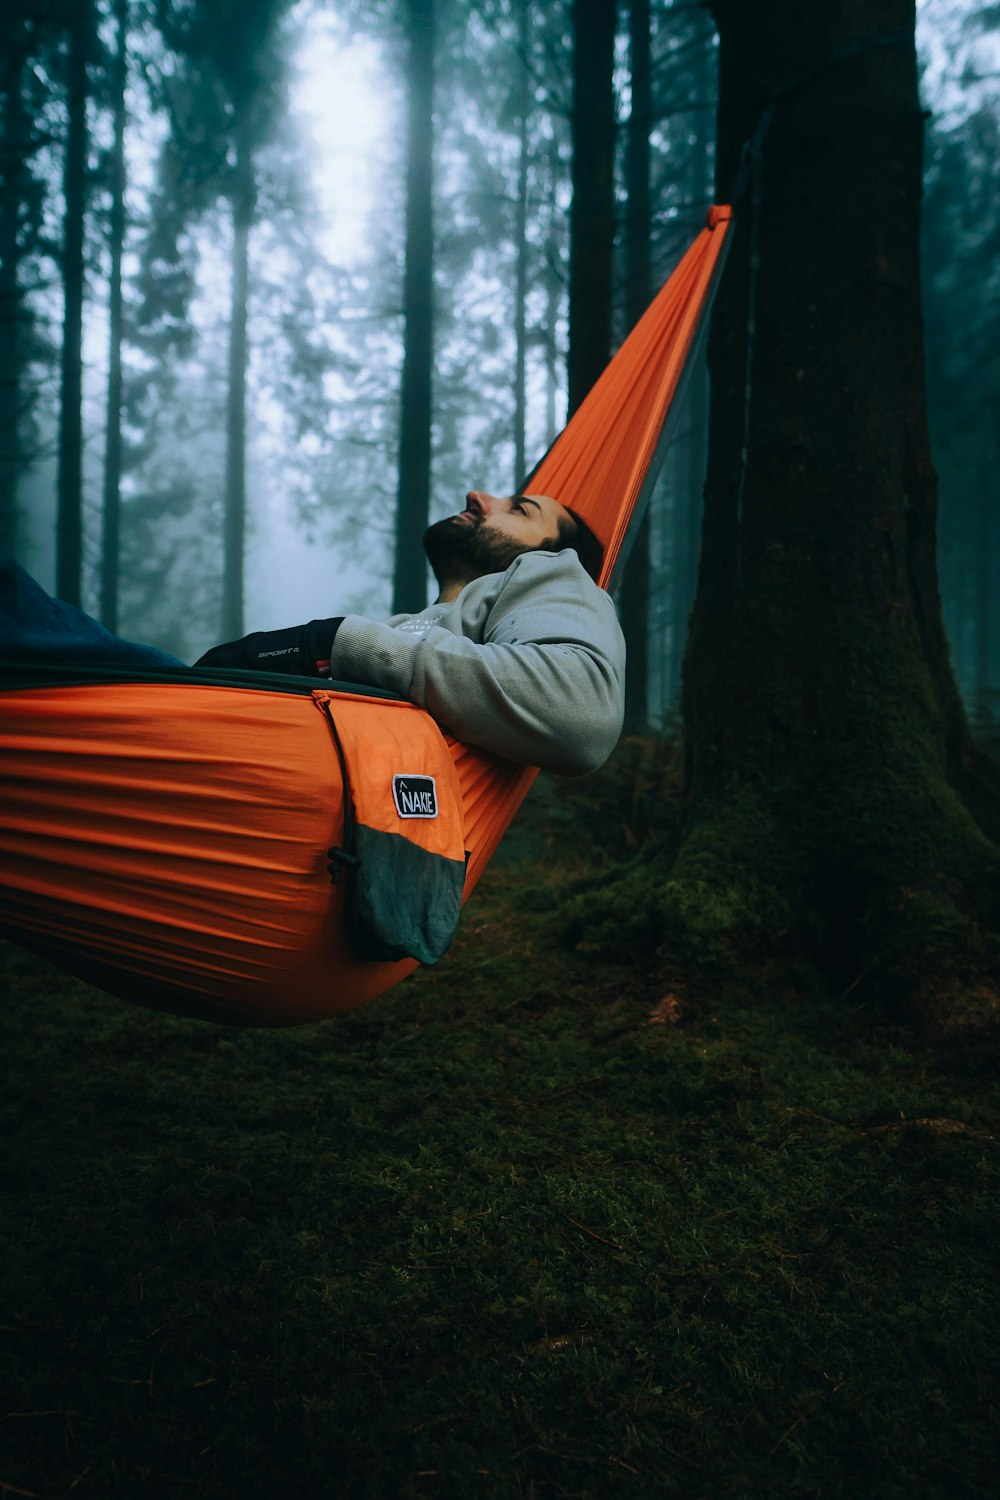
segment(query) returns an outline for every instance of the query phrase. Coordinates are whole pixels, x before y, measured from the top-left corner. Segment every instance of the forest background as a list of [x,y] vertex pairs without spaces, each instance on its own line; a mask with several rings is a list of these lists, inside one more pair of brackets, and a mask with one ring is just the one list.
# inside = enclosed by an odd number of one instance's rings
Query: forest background
[[[742,515],[731,506],[743,418],[754,192],[738,219],[712,339],[713,452],[705,483],[709,391],[699,366],[620,603],[630,640],[632,725],[673,724],[701,535],[704,558],[686,676],[684,768],[675,736],[630,736],[599,777],[540,788],[485,875],[445,961],[352,1015],[281,1031],[217,1027],[119,1004],[12,946],[0,948],[0,1491],[25,1496],[533,1497],[770,1495],[835,1500],[993,1496],[997,1466],[996,1186],[1000,782],[983,746],[1000,682],[996,572],[998,205],[996,6],[928,0],[917,11],[925,113],[919,125],[907,0],[653,2],[615,4],[283,4],[268,0],[7,0],[0,81],[0,518],[4,548],[120,631],[191,657],[222,636],[355,606],[374,614],[427,589],[421,556],[396,530],[453,510],[471,481],[506,490],[530,466],[705,216],[720,141],[720,179],[779,93],[766,140],[751,455]],[[932,548],[936,493],[924,442],[916,238],[922,132],[925,364],[941,496],[938,555],[951,652],[973,733],[954,694],[940,635]]]
[[[573,135],[571,6],[534,11],[527,0],[433,7],[422,5],[120,1],[99,5],[36,0],[11,6],[4,34],[0,155],[0,544],[40,578],[124,633],[191,659],[220,637],[353,609],[376,615],[422,602],[427,584],[412,548],[424,521],[456,510],[468,486],[512,490],[548,445],[574,403],[569,305]],[[929,405],[940,485],[939,562],[944,611],[955,672],[972,717],[989,722],[1000,683],[997,516],[997,54],[989,6],[924,0],[917,15],[927,120],[923,257]],[[614,48],[612,349],[701,224],[713,193],[717,36],[706,9],[665,3],[623,8]],[[698,558],[708,413],[707,378],[699,362],[620,604],[630,643],[630,725],[661,724],[675,712]],[[587,384],[609,351],[580,352]]]

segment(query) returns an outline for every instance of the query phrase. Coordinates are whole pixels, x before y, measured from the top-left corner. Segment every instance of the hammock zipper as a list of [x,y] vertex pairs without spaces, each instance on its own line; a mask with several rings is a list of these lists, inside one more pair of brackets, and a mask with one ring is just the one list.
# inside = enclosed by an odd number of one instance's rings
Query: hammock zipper
[[320,699],[320,705],[331,730],[342,774],[344,820],[343,825],[343,847],[331,846],[327,852],[328,863],[327,867],[333,885],[339,885],[341,869],[354,870],[360,866],[360,860],[353,852],[355,837],[355,813],[346,758],[328,699]]

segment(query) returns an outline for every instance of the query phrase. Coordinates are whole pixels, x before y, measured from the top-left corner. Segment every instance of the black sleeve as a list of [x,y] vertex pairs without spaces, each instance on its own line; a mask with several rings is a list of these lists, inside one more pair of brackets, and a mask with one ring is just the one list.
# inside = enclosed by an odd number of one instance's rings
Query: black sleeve
[[343,617],[336,617],[269,632],[255,632],[239,640],[213,647],[193,665],[217,668],[236,668],[308,676],[328,676],[331,644]]

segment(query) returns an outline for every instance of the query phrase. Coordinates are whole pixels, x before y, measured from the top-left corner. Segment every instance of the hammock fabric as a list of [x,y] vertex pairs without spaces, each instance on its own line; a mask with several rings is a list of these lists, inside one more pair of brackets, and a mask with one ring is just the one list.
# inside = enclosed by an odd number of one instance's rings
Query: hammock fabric
[[[158,1009],[243,1024],[276,1025],[315,1021],[358,1006],[388,990],[417,966],[417,960],[373,961],[348,935],[347,909],[363,890],[352,867],[331,885],[327,848],[348,844],[344,823],[402,852],[393,878],[422,892],[422,908],[393,933],[392,889],[374,890],[368,917],[378,953],[438,953],[435,907],[468,898],[537,773],[446,737],[422,709],[369,689],[251,673],[47,667],[0,669],[0,932],[110,992]],[[580,513],[605,545],[603,584],[612,578],[632,517],[649,494],[663,427],[718,271],[731,210],[715,207],[705,228],[531,477],[530,489],[551,495]],[[397,782],[408,804],[389,817],[382,789]],[[444,872],[451,893],[418,876],[431,867]],[[437,800],[437,818],[419,812],[429,782]]]

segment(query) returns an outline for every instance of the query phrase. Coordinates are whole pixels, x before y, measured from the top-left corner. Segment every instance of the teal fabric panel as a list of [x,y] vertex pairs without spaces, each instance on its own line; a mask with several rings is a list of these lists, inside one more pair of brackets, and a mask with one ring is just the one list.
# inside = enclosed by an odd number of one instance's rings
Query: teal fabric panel
[[351,872],[348,902],[348,917],[351,939],[363,957],[383,961],[411,957],[429,965],[441,958],[451,945],[459,920],[465,877],[465,862],[427,852],[399,834],[382,832],[359,824],[354,829],[353,853],[361,863]]

